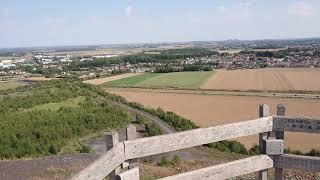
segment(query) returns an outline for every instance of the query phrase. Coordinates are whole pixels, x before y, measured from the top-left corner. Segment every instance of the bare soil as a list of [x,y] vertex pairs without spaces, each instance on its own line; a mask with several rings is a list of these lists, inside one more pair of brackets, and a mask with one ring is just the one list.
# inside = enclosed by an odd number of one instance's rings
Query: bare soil
[[[155,108],[160,107],[168,111],[172,111],[182,116],[192,120],[201,127],[206,127],[219,125],[252,119],[256,119],[258,116],[258,106],[261,104],[268,104],[271,109],[271,113],[275,115],[276,109],[276,105],[280,103],[284,104],[286,107],[286,115],[299,116],[320,116],[320,110],[319,112],[320,100],[315,100],[288,98],[272,98],[258,97],[236,96],[207,95],[187,94],[162,93],[141,91],[143,92],[126,90],[120,91],[109,91],[110,92],[115,93],[125,97],[130,101],[138,102],[147,106]],[[308,151],[312,148],[316,148],[320,149],[320,145],[319,141],[320,135],[288,132],[285,133],[286,143],[286,147],[293,149],[304,151]],[[257,142],[258,136],[249,136],[237,139],[248,147],[258,143]]]
[[80,170],[84,168],[99,157],[97,155],[87,154],[76,154],[74,155],[54,156],[42,158],[26,160],[20,160],[0,161],[0,179],[10,180],[35,179],[43,180],[52,179],[65,179],[69,178]]
[[258,69],[236,70],[218,70],[210,77],[206,83],[202,85],[201,89],[222,90],[235,90],[246,91],[250,90],[271,91],[296,91],[300,90],[305,91],[320,91],[320,69],[304,68],[273,68],[271,69]]

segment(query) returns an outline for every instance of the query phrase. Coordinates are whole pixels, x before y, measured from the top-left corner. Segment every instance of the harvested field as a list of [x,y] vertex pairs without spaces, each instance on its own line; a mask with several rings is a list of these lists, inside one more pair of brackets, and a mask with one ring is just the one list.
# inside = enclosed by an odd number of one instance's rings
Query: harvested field
[[[312,100],[288,98],[271,98],[257,97],[235,96],[204,95],[188,94],[159,93],[142,91],[142,92],[136,91],[132,92],[124,90],[122,91],[109,91],[125,97],[130,101],[138,102],[154,108],[160,107],[166,110],[175,112],[180,115],[192,120],[202,127],[214,126],[224,124],[245,120],[254,119],[258,117],[258,105],[264,103],[270,106],[272,114],[275,114],[277,104],[282,103],[287,107],[287,115],[298,116],[320,116],[320,110],[319,112],[320,100]],[[286,141],[286,147],[303,151],[308,151],[312,148],[316,148],[320,149],[320,145],[319,141],[320,135],[314,134],[307,134],[287,132],[285,135]],[[244,143],[247,147],[251,147],[252,145],[257,143],[258,136],[239,138],[240,142]]]
[[98,85],[108,82],[117,80],[130,77],[140,75],[144,73],[125,73],[127,74],[123,74],[109,77],[94,79],[83,81],[86,83],[92,84],[94,85]]
[[232,70],[217,70],[209,79],[205,84],[201,86],[202,89],[223,90],[235,90],[248,91],[252,90],[265,91],[320,91],[320,69],[304,68],[274,68],[270,69],[264,69]]

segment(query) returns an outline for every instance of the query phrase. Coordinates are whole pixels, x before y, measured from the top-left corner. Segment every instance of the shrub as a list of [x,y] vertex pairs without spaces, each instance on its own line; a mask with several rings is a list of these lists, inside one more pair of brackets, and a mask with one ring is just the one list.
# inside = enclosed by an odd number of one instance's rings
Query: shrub
[[219,151],[235,153],[242,154],[248,154],[248,152],[245,147],[244,145],[239,142],[235,141],[221,141],[219,142],[213,143],[206,145],[210,148],[214,148],[219,150]]
[[180,162],[181,160],[181,159],[178,155],[174,155],[174,156],[172,160],[172,164],[175,164]]
[[145,118],[142,116],[138,114],[136,114],[136,123],[141,124],[139,125],[144,125],[146,122]]
[[153,123],[147,123],[145,124],[146,136],[148,137],[152,136],[161,135],[162,133],[162,131],[160,127]]
[[171,161],[166,158],[167,157],[162,157],[160,161],[160,162],[157,163],[158,167],[159,166],[167,167],[171,165]]

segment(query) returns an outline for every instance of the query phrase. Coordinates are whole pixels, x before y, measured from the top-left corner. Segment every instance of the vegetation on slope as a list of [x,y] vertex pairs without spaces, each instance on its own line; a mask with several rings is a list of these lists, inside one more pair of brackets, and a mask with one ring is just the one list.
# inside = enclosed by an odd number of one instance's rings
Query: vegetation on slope
[[[54,81],[43,82],[33,85],[22,87],[15,90],[11,90],[12,93],[1,91],[0,102],[0,159],[7,159],[27,157],[36,157],[57,154],[61,149],[69,143],[77,140],[82,137],[92,133],[107,129],[123,127],[129,122],[129,118],[127,114],[111,106],[103,100],[103,98],[95,88],[77,81],[64,80]],[[88,152],[87,147],[81,146],[79,152]],[[74,103],[72,106],[70,102]]]
[[160,118],[161,119],[172,127],[177,131],[182,131],[189,130],[193,129],[198,128],[195,123],[190,120],[184,118],[178,115],[173,112],[169,112],[165,111],[160,108],[155,109],[146,107],[138,103],[133,102],[129,102],[124,98],[120,96],[113,94],[105,92],[101,92],[104,93],[106,93],[109,98],[121,103],[126,104],[132,107],[149,113]]

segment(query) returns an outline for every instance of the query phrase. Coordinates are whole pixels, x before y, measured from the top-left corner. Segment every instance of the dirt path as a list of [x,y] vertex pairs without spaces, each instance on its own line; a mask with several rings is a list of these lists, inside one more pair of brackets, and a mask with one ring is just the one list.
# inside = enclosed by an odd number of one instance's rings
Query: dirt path
[[65,179],[69,178],[74,174],[80,170],[87,166],[96,159],[99,157],[97,155],[89,154],[76,154],[72,155],[53,156],[28,160],[11,160],[5,161],[7,160],[0,161],[0,180],[11,180],[40,179],[44,180],[51,179]]
[[[175,157],[173,156],[178,155],[181,159],[186,160],[208,161],[208,155],[210,154],[208,148],[200,147],[192,147],[194,148],[185,149],[173,152],[150,156],[149,158],[152,158],[153,161],[159,161],[163,157],[170,158],[168,159]],[[116,107],[118,107],[127,112],[132,112],[140,115],[152,122],[158,125],[162,130],[163,134],[168,134],[177,132],[175,129],[159,118],[158,117],[146,112],[118,102],[112,101],[110,99],[109,103],[110,103]],[[103,152],[104,149],[105,151],[105,138],[101,138],[96,141],[96,146],[92,146],[90,147],[95,148],[96,152]],[[119,133],[120,141],[125,139],[120,138],[125,136],[125,130],[120,130]],[[216,163],[217,161],[213,159],[209,160]],[[144,136],[140,133],[139,138],[141,138]]]

